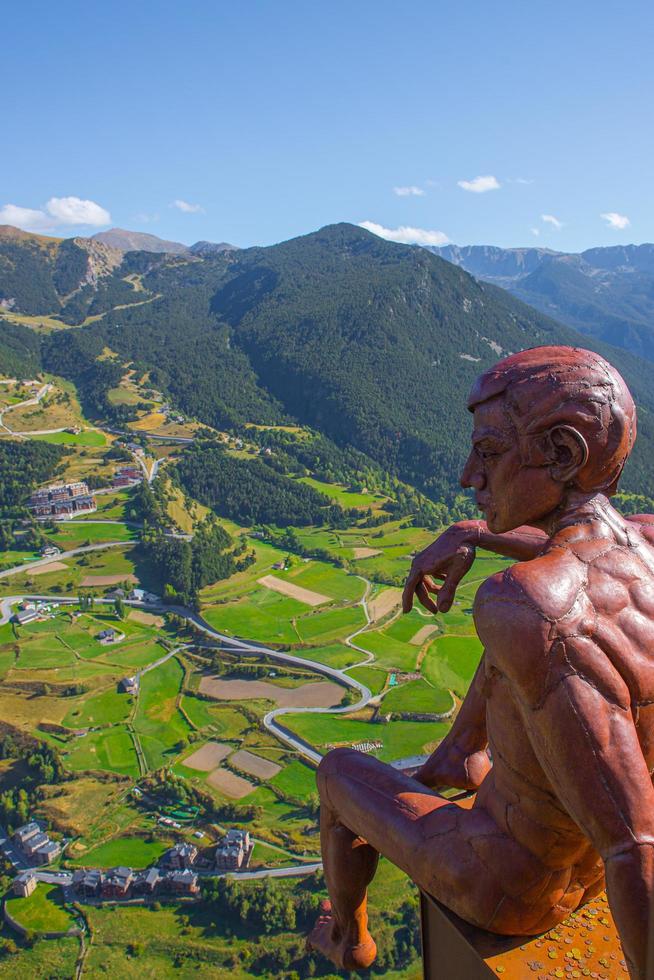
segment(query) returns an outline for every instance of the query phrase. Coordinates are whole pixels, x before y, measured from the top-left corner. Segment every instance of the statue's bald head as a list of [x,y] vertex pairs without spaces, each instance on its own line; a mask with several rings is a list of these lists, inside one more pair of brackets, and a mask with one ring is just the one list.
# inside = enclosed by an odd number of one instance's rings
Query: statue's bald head
[[630,393],[620,374],[603,357],[584,349],[560,346],[527,349],[501,360],[477,379],[468,398],[468,409],[473,412],[477,405],[503,395],[507,419],[515,430],[525,465],[545,466],[550,463],[550,441],[545,437],[553,428],[564,426],[575,431],[587,448],[587,457],[574,479],[574,486],[585,492],[615,493],[620,475],[633,446],[636,434],[636,409]]

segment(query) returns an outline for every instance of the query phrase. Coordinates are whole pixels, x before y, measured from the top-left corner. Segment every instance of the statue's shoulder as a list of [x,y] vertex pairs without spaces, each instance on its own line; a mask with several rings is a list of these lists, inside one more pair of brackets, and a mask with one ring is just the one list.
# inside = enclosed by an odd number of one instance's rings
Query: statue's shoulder
[[483,620],[490,616],[507,620],[507,625],[517,616],[526,623],[551,623],[566,615],[574,603],[586,580],[585,566],[573,552],[565,548],[552,548],[535,558],[528,561],[516,563],[505,570],[490,577],[479,588],[475,603],[475,621]]

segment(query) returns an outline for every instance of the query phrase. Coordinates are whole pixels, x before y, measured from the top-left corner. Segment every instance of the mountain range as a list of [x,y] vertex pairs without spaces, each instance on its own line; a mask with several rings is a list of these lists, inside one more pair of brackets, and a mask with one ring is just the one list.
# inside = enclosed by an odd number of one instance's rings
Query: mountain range
[[592,248],[580,253],[564,253],[541,248],[522,248],[504,249],[492,246],[428,246],[430,251],[459,266],[478,278],[502,287],[540,311],[586,334],[654,360],[654,244]]
[[56,240],[26,234],[0,236],[0,295],[6,306],[0,325],[0,370],[34,369],[34,364],[75,381],[89,415],[112,419],[120,412],[106,396],[130,363],[150,372],[151,382],[187,414],[215,427],[237,430],[249,422],[267,424],[295,420],[312,426],[339,447],[353,447],[436,500],[453,500],[470,428],[464,398],[477,373],[506,353],[542,343],[580,344],[602,352],[625,374],[640,407],[640,439],[625,486],[646,493],[654,478],[654,397],[650,362],[555,321],[496,286],[469,275],[465,270],[422,248],[391,243],[353,225],[339,224],[271,247],[175,254],[120,250],[98,239]]

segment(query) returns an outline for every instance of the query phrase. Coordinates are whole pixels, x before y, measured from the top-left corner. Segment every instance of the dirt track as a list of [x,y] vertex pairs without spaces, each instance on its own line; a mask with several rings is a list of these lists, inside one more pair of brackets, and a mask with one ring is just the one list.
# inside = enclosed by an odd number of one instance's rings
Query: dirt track
[[276,775],[282,768],[275,763],[261,757],[244,749],[240,749],[231,757],[230,761],[235,767],[261,779],[269,779]]
[[381,554],[381,550],[369,547],[355,547],[353,550],[354,558],[359,560],[375,556]]
[[209,772],[218,766],[220,762],[230,754],[232,747],[223,743],[209,741],[191,755],[183,760],[183,764],[188,767],[198,771]]
[[217,768],[208,776],[207,781],[213,786],[226,795],[236,799],[242,798],[252,792],[256,787],[247,780],[225,769]]
[[258,583],[274,591],[297,600],[311,606],[315,606],[330,602],[330,597],[317,593],[272,575],[268,575],[259,579]]
[[282,707],[333,707],[341,702],[344,691],[340,686],[330,681],[323,681],[305,684],[297,688],[283,688],[264,681],[252,680],[224,680],[219,678],[204,676],[200,683],[200,692],[220,700],[232,701],[236,700],[265,699],[273,702]]
[[48,564],[34,568],[30,571],[30,574],[36,576],[50,573],[56,571],[64,570],[68,568],[66,564],[59,561],[54,561]]
[[370,616],[373,621],[378,621],[400,605],[402,595],[402,591],[398,588],[391,587],[384,590],[368,602],[368,608]]
[[80,584],[85,587],[90,586],[102,586],[119,584],[125,582],[136,584],[138,580],[132,573],[124,573],[123,574],[105,575],[88,575],[84,577]]
[[408,641],[413,645],[421,646],[429,637],[433,633],[438,631],[439,627],[435,624],[428,624],[420,628],[416,634]]

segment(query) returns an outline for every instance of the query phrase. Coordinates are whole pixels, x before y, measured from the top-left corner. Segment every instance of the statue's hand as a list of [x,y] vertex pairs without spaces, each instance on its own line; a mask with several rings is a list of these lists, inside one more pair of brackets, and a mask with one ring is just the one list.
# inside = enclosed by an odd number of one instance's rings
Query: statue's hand
[[447,787],[468,790],[477,790],[491,768],[491,761],[485,749],[468,754],[455,743],[448,744],[446,738],[423,766],[416,773],[414,778],[428,787],[434,789]]
[[[424,607],[433,613],[446,612],[451,608],[459,582],[471,567],[475,557],[475,548],[469,539],[469,529],[463,525],[454,524],[443,533],[436,540],[413,559],[411,569],[405,585],[403,596],[403,612],[408,612],[412,609],[414,594]],[[433,578],[441,579],[443,583],[440,587],[434,583]],[[432,599],[429,593],[436,594],[436,603]]]

